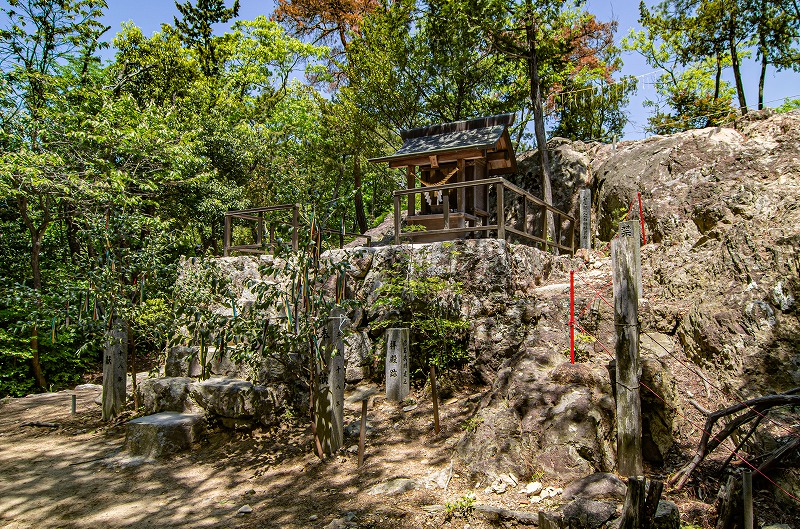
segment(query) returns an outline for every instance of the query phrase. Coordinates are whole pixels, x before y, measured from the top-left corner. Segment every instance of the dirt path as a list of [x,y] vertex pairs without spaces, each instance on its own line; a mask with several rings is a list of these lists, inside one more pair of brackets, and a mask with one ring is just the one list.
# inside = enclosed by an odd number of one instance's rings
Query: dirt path
[[[464,394],[442,405],[442,433],[433,434],[430,403],[420,397],[417,409],[406,412],[380,398],[371,406],[366,465],[358,471],[356,454],[357,428],[345,441],[349,449],[324,462],[311,455],[310,433],[303,425],[284,426],[269,432],[213,433],[199,449],[153,463],[130,458],[124,451],[124,426],[103,426],[96,400],[100,391],[96,388],[78,389],[78,414],[70,416],[71,391],[4,400],[0,407],[0,527],[12,529],[32,528],[165,527],[358,528],[493,527],[479,517],[446,519],[443,505],[462,499],[467,492],[477,492],[478,502],[519,509],[523,495],[509,494],[480,498],[480,487],[450,469],[455,445],[474,406]],[[415,490],[389,495],[369,495],[369,488],[396,478],[413,478],[417,483]],[[434,473],[451,476],[446,490],[430,483]],[[346,424],[357,421],[361,406],[354,403],[347,411]],[[58,428],[22,425],[30,421],[59,424]],[[250,514],[237,514],[244,504],[253,508]]]

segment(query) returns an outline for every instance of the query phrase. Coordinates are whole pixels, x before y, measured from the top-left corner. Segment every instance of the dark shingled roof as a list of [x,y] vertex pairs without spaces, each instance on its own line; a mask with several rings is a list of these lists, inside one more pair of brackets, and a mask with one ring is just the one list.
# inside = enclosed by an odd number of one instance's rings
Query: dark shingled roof
[[399,150],[389,158],[395,158],[418,154],[433,154],[470,148],[485,149],[494,147],[500,139],[505,128],[502,124],[495,126],[429,136],[424,136],[408,139]]
[[457,151],[467,149],[491,149],[496,147],[506,129],[514,120],[514,114],[499,115],[463,121],[435,125],[401,132],[401,137],[404,141],[402,147],[392,155],[371,159],[372,162],[383,162],[392,161],[417,155],[431,155]]

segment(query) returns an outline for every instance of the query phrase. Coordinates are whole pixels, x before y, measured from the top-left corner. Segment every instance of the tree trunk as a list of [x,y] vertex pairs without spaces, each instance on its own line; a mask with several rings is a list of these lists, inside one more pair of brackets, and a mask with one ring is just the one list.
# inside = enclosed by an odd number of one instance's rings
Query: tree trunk
[[741,114],[746,115],[748,110],[743,85],[737,47],[735,37],[735,25],[732,21],[729,27],[729,31],[728,35],[729,39],[729,46],[737,93]]
[[[535,137],[539,154],[539,163],[542,181],[543,199],[549,205],[553,205],[549,157],[546,142],[546,135],[544,125],[544,117],[542,99],[541,86],[538,69],[538,52],[536,46],[537,39],[533,21],[529,21],[526,27],[529,51],[528,64],[530,83],[530,94],[534,117],[534,127]],[[554,221],[552,213],[548,211],[546,215],[546,235],[552,240],[554,236]]]
[[360,164],[358,155],[353,155],[353,171],[355,194],[355,214],[359,232],[363,234],[367,231],[368,227],[364,208],[362,188],[362,178]]
[[[33,287],[35,292],[37,307],[42,306],[39,298],[42,286],[40,258],[43,235],[50,221],[49,205],[49,201],[43,202],[46,206],[43,220],[38,227],[34,225],[32,220],[28,214],[28,199],[24,196],[17,199],[17,206],[22,220],[29,232],[31,239],[31,253],[30,258]],[[37,326],[35,320],[31,334],[32,367],[38,386],[44,390],[47,386],[41,365]]]

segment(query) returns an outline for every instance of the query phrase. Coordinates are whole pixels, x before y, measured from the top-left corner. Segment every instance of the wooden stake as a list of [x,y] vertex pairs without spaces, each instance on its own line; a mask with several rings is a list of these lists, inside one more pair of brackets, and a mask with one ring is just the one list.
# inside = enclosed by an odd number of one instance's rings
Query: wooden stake
[[645,488],[646,482],[643,476],[630,476],[628,479],[627,490],[622,517],[619,529],[641,529],[645,514]]
[[638,303],[637,272],[640,266],[637,260],[639,243],[638,222],[625,222],[620,224],[620,237],[612,241],[612,259],[616,339],[617,429],[617,445],[618,473],[624,476],[637,476],[643,473],[641,429],[641,404],[639,388],[639,346]]
[[749,469],[743,472],[743,491],[744,513],[744,529],[753,529],[754,525],[753,506],[752,472]]
[[431,364],[430,369],[430,377],[432,397],[433,404],[434,424],[435,433],[439,435],[440,429],[439,415],[438,404],[438,394],[436,381],[435,366]]
[[368,398],[363,400],[362,399],[361,419],[359,439],[358,456],[358,467],[363,466],[364,460],[365,443],[366,433],[367,418],[368,404]]

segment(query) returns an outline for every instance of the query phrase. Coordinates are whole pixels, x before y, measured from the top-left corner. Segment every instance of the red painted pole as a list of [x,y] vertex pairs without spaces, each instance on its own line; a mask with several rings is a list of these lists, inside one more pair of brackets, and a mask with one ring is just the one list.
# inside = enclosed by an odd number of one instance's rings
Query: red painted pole
[[570,318],[569,322],[570,342],[570,358],[571,364],[575,364],[575,345],[574,334],[575,322],[574,299],[574,270],[570,270]]
[[641,192],[637,193],[639,206],[639,216],[641,228],[642,236],[642,245],[646,245],[647,243],[646,235],[645,230],[645,225],[643,211],[642,201],[641,196]]

